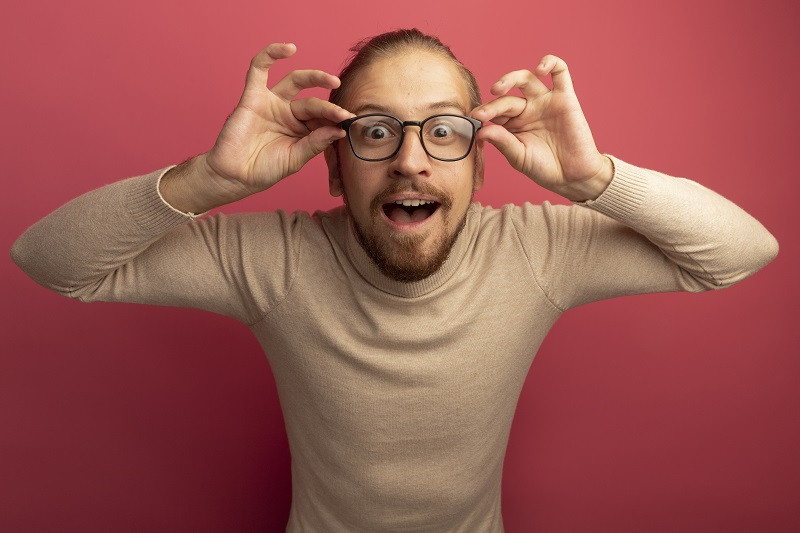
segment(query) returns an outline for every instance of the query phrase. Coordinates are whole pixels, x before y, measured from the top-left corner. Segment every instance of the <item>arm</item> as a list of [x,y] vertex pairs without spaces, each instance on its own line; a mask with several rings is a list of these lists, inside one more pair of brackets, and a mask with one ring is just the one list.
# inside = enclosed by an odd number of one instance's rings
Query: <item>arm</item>
[[556,306],[563,310],[593,301],[619,296],[654,292],[677,291],[697,292],[728,287],[753,274],[774,258],[778,250],[777,241],[759,222],[730,201],[693,181],[639,168],[612,157],[615,169],[613,180],[597,200],[571,206],[562,205],[526,206],[518,210],[514,223],[538,282]]
[[[542,216],[522,213],[515,223],[524,246],[540,278],[569,292],[555,298],[562,309],[594,300],[627,294],[673,290],[700,290],[725,287],[747,277],[770,261],[777,252],[777,242],[763,226],[733,203],[697,183],[638,168],[599,153],[577,99],[565,62],[554,56],[545,56],[535,71],[515,71],[504,76],[491,89],[499,97],[473,110],[473,117],[493,122],[480,130],[478,136],[494,144],[515,168],[543,187],[585,207],[544,206]],[[554,89],[550,90],[536,77],[551,74]],[[523,97],[508,95],[512,88],[519,88]]]
[[[258,217],[214,217],[187,224],[196,214],[264,190],[295,171],[344,133],[334,124],[352,114],[318,99],[293,100],[302,87],[336,87],[339,79],[320,71],[294,71],[269,90],[266,86],[268,69],[275,60],[295,52],[292,45],[270,45],[253,59],[242,98],[225,125],[212,151],[176,167],[109,185],[76,198],[32,226],[15,242],[11,254],[17,264],[35,281],[62,294],[86,301],[97,300],[124,301],[201,307],[246,319],[254,313],[251,305],[231,309],[231,300],[244,300],[242,280],[250,280],[246,254],[265,247],[266,264],[283,265],[295,221],[281,214]],[[245,249],[249,231],[257,238],[272,238],[266,246],[252,245]]]
[[198,308],[230,316],[247,323],[255,322],[287,291],[297,259],[296,241],[302,228],[303,218],[280,213],[226,216],[222,214],[193,221],[159,199],[156,184],[165,169],[147,175],[123,180],[89,192],[69,202],[33,225],[16,241],[11,252],[13,260],[36,282],[65,296],[85,302],[100,301],[140,303]]

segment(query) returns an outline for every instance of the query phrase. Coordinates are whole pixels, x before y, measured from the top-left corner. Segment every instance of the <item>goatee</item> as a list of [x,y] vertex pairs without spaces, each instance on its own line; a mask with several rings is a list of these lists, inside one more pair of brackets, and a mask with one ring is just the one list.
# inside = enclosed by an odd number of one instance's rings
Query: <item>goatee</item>
[[[344,202],[359,243],[381,272],[390,279],[408,283],[423,280],[438,271],[447,259],[455,242],[465,225],[467,213],[465,212],[451,235],[445,233],[437,236],[430,254],[423,254],[420,247],[426,238],[425,234],[408,234],[392,232],[385,236],[382,242],[373,224],[372,231],[368,231],[360,225],[352,215],[345,195]],[[371,202],[370,210],[373,222],[379,219],[384,201],[391,195],[403,192],[414,192],[433,195],[441,200],[438,210],[446,227],[452,212],[452,200],[445,192],[426,184],[404,184],[397,181],[393,186],[383,192]]]

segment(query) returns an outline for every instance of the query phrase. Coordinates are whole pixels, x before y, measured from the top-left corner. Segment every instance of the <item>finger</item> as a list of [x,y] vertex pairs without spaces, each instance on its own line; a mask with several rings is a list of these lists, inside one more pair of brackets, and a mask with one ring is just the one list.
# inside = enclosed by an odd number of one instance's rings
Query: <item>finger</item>
[[346,119],[356,116],[348,111],[330,102],[314,97],[308,98],[291,100],[290,105],[293,114],[299,121],[310,121],[316,119],[325,119],[334,125]]
[[471,116],[485,122],[490,121],[498,123],[497,119],[504,119],[503,122],[519,115],[524,111],[527,101],[523,98],[516,96],[505,95],[478,107],[472,111]]
[[569,71],[566,62],[557,56],[551,55],[547,55],[542,58],[540,63],[535,70],[536,74],[542,76],[551,75],[552,77],[554,90],[565,92],[574,92],[574,89]]
[[328,89],[332,89],[339,86],[340,82],[337,77],[320,70],[297,70],[290,73],[282,79],[272,88],[272,92],[285,100],[290,100],[296,96],[301,90],[314,87],[319,87]]
[[265,90],[268,78],[268,72],[270,67],[279,59],[286,58],[294,54],[296,50],[296,46],[291,43],[273,43],[268,46],[257,54],[251,61],[246,80],[245,89]]
[[489,142],[496,147],[515,169],[521,169],[524,161],[525,153],[525,148],[522,142],[508,130],[501,126],[493,124],[485,125],[477,132],[476,137],[479,140],[484,140]]
[[290,163],[290,172],[297,172],[302,166],[315,156],[324,151],[325,148],[335,141],[342,138],[346,135],[345,131],[335,126],[327,126],[315,130],[301,139],[293,146]]
[[491,90],[492,94],[499,95],[503,95],[515,87],[520,89],[524,96],[528,98],[535,98],[543,95],[549,93],[549,88],[529,70],[519,70],[508,73],[501,77],[499,81],[492,86]]

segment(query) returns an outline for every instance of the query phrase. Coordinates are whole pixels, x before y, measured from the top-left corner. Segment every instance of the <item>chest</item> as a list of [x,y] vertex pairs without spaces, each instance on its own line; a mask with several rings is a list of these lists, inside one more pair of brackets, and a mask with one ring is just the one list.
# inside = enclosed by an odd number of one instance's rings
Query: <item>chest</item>
[[309,283],[293,287],[290,299],[277,308],[262,326],[261,336],[275,376],[331,405],[348,398],[355,403],[381,401],[386,409],[393,403],[399,413],[432,396],[438,400],[468,410],[505,394],[516,399],[535,353],[557,316],[545,297],[520,276],[500,272],[485,275],[477,282],[468,276],[451,280],[443,287],[419,298],[403,298],[343,280],[321,284]]

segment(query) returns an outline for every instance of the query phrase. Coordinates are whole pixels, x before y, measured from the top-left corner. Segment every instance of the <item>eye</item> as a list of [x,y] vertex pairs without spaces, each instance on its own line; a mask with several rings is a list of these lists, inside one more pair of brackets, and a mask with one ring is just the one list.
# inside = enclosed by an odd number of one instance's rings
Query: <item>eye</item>
[[434,126],[431,130],[431,136],[438,138],[444,138],[450,136],[453,132],[452,128],[448,125],[444,124],[439,124]]
[[380,123],[375,123],[364,127],[361,132],[362,137],[368,140],[378,141],[387,139],[392,137],[394,133],[388,125]]
[[457,122],[458,118],[454,117],[440,116],[442,117],[436,117],[425,125],[425,129],[424,134],[426,139],[431,142],[440,145],[450,144],[460,137],[460,126]]
[[386,137],[389,133],[384,126],[374,126],[365,130],[365,135],[372,139],[381,139]]

